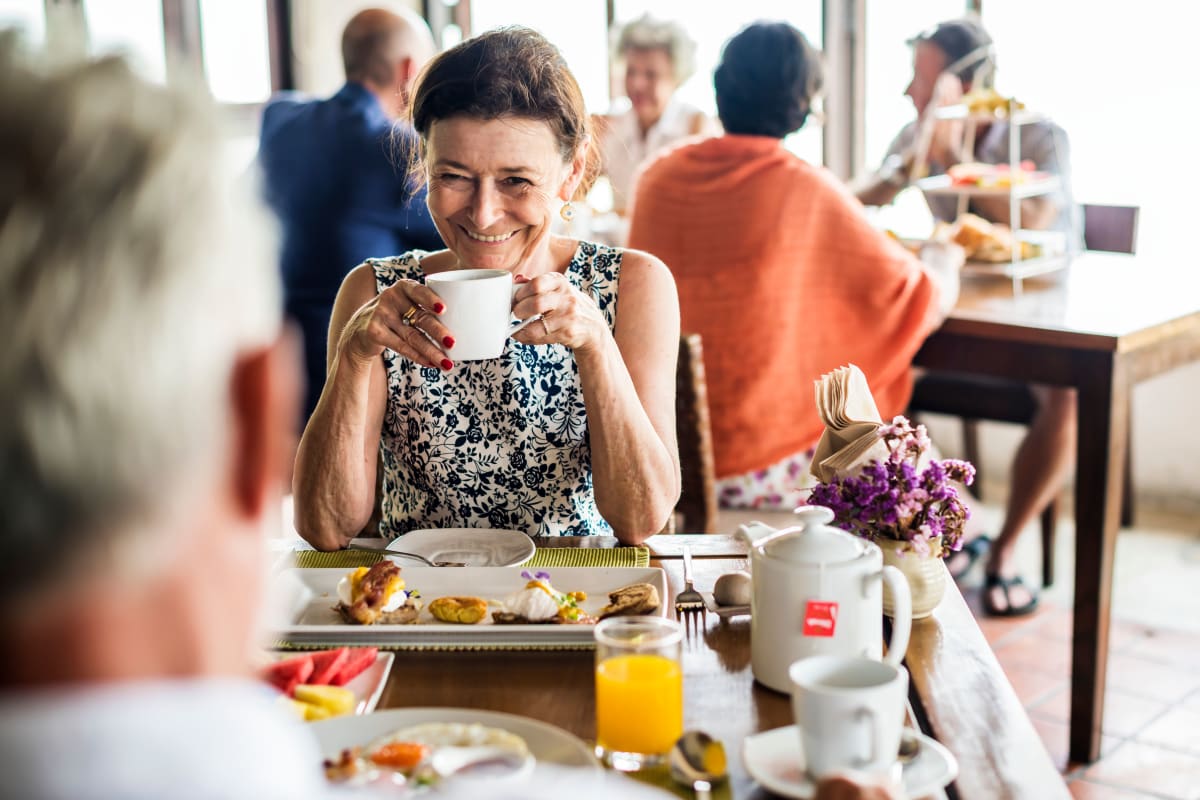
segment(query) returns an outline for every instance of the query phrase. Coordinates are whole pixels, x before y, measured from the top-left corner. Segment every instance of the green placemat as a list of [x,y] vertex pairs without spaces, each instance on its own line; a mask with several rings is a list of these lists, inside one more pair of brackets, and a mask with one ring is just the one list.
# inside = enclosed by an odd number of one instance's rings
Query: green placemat
[[537,548],[534,555],[521,566],[542,568],[565,567],[648,567],[650,558],[649,548],[642,546],[623,546],[614,548],[592,548],[558,547]]
[[[649,549],[643,546],[635,547],[597,548],[554,547],[537,549],[532,557],[520,566],[541,568],[570,567],[649,567],[650,554]],[[307,550],[296,552],[294,562],[297,568],[352,568],[372,565],[384,557],[374,553],[355,551],[338,551],[326,552]]]
[[355,568],[361,566],[370,566],[385,558],[379,554],[357,551],[337,551],[327,552],[307,550],[296,552],[294,562],[296,567],[303,568]]

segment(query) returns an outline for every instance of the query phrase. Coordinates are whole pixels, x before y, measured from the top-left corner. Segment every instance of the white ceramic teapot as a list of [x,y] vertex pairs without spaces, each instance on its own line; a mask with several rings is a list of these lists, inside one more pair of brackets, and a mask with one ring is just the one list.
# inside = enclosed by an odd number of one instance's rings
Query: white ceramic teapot
[[886,661],[898,666],[906,651],[911,630],[911,596],[906,577],[893,566],[883,566],[882,553],[876,544],[831,526],[834,513],[825,507],[813,506],[797,508],[798,525],[778,531],[757,521],[740,527],[737,535],[750,546],[752,570],[752,610],[751,639],[753,675],[759,682],[779,692],[791,692],[788,667],[798,659],[825,654],[882,658],[882,583],[886,580],[895,598],[895,613]]

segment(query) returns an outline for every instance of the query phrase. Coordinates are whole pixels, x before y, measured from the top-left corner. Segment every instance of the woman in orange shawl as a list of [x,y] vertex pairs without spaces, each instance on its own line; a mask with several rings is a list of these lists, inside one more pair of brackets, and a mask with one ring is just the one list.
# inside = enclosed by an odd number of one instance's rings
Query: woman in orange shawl
[[819,54],[798,30],[786,23],[755,23],[728,41],[715,76],[717,106],[726,134],[676,147],[646,166],[637,183],[628,246],[656,254],[672,269],[679,290],[683,331],[702,335],[720,500],[725,507],[791,508],[801,498],[796,490],[823,427],[814,408],[813,380],[834,368],[852,362],[864,371],[884,420],[904,410],[911,390],[911,361],[922,341],[939,323],[958,290],[941,291],[932,273],[895,241],[870,226],[853,196],[825,169],[808,164],[785,149],[781,140],[803,125],[822,82]]

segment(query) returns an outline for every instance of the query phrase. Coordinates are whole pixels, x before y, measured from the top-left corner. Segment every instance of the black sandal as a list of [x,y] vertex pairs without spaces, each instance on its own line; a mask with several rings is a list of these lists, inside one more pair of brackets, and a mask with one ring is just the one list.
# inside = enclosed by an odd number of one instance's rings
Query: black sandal
[[977,561],[989,551],[992,541],[988,536],[982,535],[966,543],[957,553],[952,553],[948,558],[965,555],[966,559],[965,565],[959,570],[951,573],[951,577],[956,581],[960,580],[968,574]]
[[[1022,579],[1019,575],[1008,579],[998,575],[986,575],[985,580],[983,599],[983,607],[988,615],[998,617],[1016,617],[1030,614],[1038,608],[1039,598],[1038,594],[1024,584]],[[1030,595],[1030,600],[1022,606],[1013,606],[1010,595],[1010,588],[1018,586],[1026,589]],[[992,598],[992,591],[997,588],[1002,590],[1007,608],[998,608]]]

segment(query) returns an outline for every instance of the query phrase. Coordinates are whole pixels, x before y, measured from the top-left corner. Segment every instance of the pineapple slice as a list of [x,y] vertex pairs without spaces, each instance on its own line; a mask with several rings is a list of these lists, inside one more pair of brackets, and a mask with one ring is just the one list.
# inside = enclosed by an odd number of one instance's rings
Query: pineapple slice
[[[336,716],[352,713],[356,706],[357,700],[354,691],[338,686],[300,684],[295,687],[295,699],[301,702],[315,706],[326,712],[325,716]],[[314,719],[311,715],[305,718]]]

